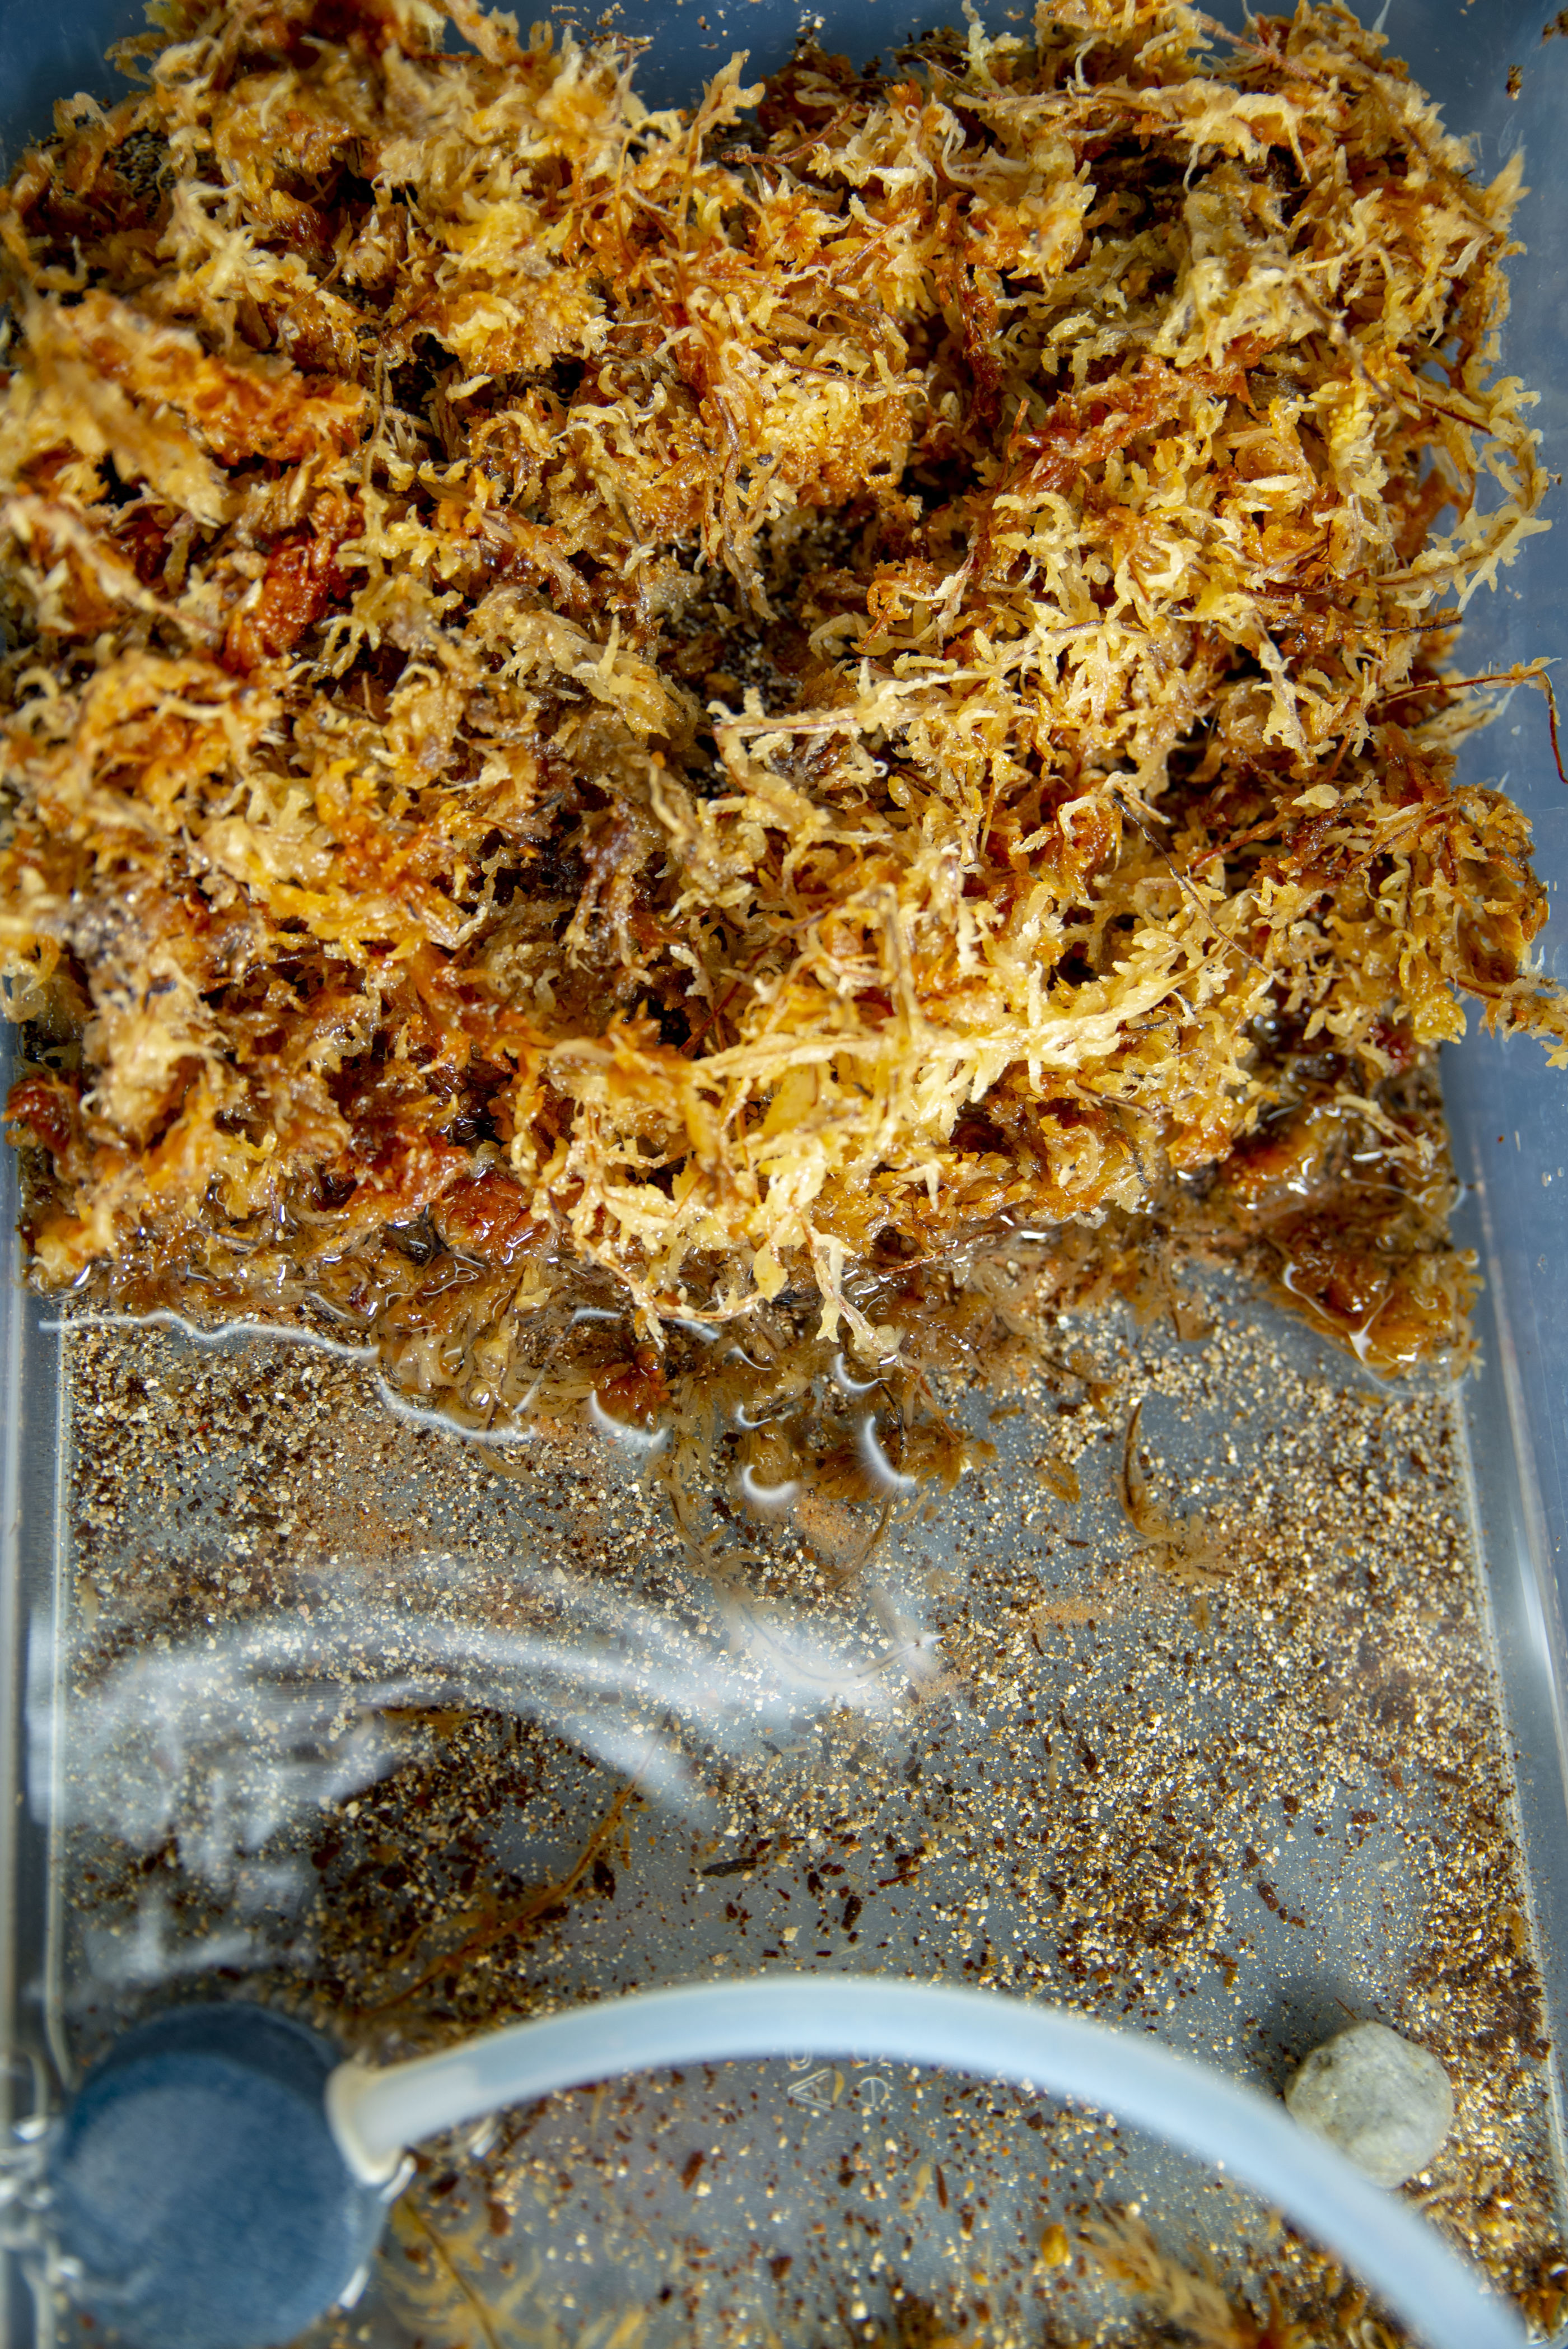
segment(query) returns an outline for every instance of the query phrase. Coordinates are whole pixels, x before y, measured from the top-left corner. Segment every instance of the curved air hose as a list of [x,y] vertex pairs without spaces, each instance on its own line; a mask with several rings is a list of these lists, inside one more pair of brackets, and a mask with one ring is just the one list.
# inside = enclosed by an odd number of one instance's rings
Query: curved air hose
[[350,2064],[338,2067],[327,2092],[333,2126],[349,2165],[367,2183],[387,2177],[407,2143],[480,2117],[495,2108],[616,2074],[695,2063],[798,2054],[876,2058],[952,2069],[1078,2097],[1233,2173],[1338,2258],[1432,2349],[1522,2349],[1525,2337],[1507,2303],[1482,2292],[1471,2272],[1410,2209],[1376,2187],[1271,2101],[1133,2033],[1111,2029],[1063,2011],[988,1993],[864,1978],[779,1975],[628,1995],[501,2031],[446,2052],[375,2072]]

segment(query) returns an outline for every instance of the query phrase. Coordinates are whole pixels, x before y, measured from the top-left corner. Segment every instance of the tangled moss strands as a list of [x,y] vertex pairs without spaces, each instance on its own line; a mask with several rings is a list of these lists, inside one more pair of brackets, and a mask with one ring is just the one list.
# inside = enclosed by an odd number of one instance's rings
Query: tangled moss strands
[[269,1313],[313,1300],[378,1343],[397,1384],[492,1417],[530,1391],[551,1310],[594,1298],[657,1350],[674,1316],[732,1323],[808,1297],[821,1340],[884,1361],[900,1344],[899,1286],[990,1230],[1054,1230],[1068,1268],[1186,1217],[1273,1242],[1284,1288],[1385,1368],[1452,1341],[1469,1291],[1443,1234],[1447,1181],[1430,1057],[1476,998],[1490,1020],[1568,1051],[1564,1003],[1528,962],[1545,909],[1519,810],[1454,778],[1454,744],[1478,706],[1438,683],[1458,616],[1535,529],[1545,482],[1520,385],[1496,373],[1517,160],[1489,186],[1379,40],[1328,5],[1223,36],[1181,0],[1044,0],[1030,36],[938,36],[880,77],[810,50],[755,86],[733,60],[689,115],[643,110],[624,50],[519,33],[459,0],[168,0],[137,91],[108,112],[77,99],[14,174],[0,216],[13,331],[0,431],[6,825],[0,898],[12,1005],[38,1046],[9,1111],[31,1166],[26,1232],[36,1277],[126,1309]]

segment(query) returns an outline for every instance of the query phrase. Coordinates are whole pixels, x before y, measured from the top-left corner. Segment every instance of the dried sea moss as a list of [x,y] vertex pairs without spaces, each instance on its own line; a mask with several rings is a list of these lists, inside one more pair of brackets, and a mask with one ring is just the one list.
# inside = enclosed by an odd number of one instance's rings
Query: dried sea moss
[[1064,1292],[1119,1278],[1173,1226],[1255,1248],[1305,1309],[1387,1366],[1452,1340],[1470,1278],[1443,1238],[1448,1182],[1430,1060],[1470,998],[1565,1056],[1564,1005],[1528,961],[1545,908],[1517,808],[1454,779],[1453,745],[1478,709],[1436,679],[1461,607],[1534,529],[1544,481],[1520,386],[1496,372],[1517,160],[1489,187],[1381,42],[1336,6],[1306,6],[1228,44],[1181,0],[1044,0],[1031,36],[936,36],[882,78],[810,50],[752,88],[732,62],[690,114],[644,112],[621,49],[552,43],[456,0],[242,0],[213,14],[171,0],[141,88],[110,111],[74,99],[14,175],[0,217],[14,331],[0,429],[5,796],[0,941],[38,1053],[9,1111],[32,1167],[26,1229],[36,1277],[126,1306],[273,1311],[315,1299],[375,1338],[401,1383],[490,1414],[522,1395],[531,1318],[596,1280],[655,1343],[672,1315],[728,1319],[815,1294],[866,1360],[897,1345],[900,1280],[989,1232],[1061,1230]]

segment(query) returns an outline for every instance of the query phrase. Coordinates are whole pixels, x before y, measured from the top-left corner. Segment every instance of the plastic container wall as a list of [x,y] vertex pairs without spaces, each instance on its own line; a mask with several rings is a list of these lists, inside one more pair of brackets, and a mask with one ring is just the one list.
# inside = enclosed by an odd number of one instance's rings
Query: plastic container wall
[[[1563,1791],[1562,1586],[1568,1576],[1568,1268],[1559,1237],[1568,1166],[1568,1075],[1553,1077],[1536,1043],[1503,1044],[1475,1032],[1448,1055],[1446,1082],[1460,1170],[1476,1188],[1461,1212],[1489,1274],[1479,1331],[1488,1368],[1469,1395],[1479,1499],[1493,1568],[1492,1595],[1514,1734],[1528,1761],[1521,1802],[1559,2047],[1568,2044],[1568,2004],[1559,1952],[1568,1950],[1568,1850]],[[1568,212],[1568,155],[1561,128],[1568,88],[1568,40],[1542,41],[1546,6],[1492,0],[1393,0],[1384,13],[1389,44],[1442,102],[1449,127],[1476,133],[1480,166],[1490,175],[1522,143],[1531,191],[1521,210],[1507,362],[1542,393],[1537,417],[1548,452],[1568,457],[1568,274],[1561,233]],[[0,1300],[5,1374],[0,1504],[12,1552],[0,1640],[13,1666],[9,1723],[20,1736],[24,1625],[36,1619],[45,1652],[57,1452],[54,1394],[22,1375],[21,1330],[36,1309],[10,1288]],[[31,0],[0,0],[0,149],[9,164],[26,137],[46,127],[50,102],[82,88],[108,99],[118,88],[101,56],[107,43],[142,29],[138,0],[98,0],[46,10]],[[637,83],[649,103],[676,103],[739,47],[760,70],[787,53],[799,15],[789,0],[627,0],[621,22],[651,41]],[[1556,652],[1568,643],[1568,540],[1562,535],[1563,494],[1554,489],[1549,507],[1559,530],[1529,543],[1495,593],[1475,597],[1463,642],[1467,673]],[[1542,698],[1519,691],[1495,726],[1469,745],[1467,772],[1476,781],[1504,781],[1535,823],[1540,869],[1555,888],[1568,874],[1568,796],[1553,768]],[[862,59],[955,11],[931,0],[823,0],[820,39]],[[0,1955],[0,2002],[13,2013],[16,1989],[47,1964],[47,1914],[22,1904]],[[43,1883],[36,1827],[9,1803],[0,1816],[0,1867],[8,1883]],[[7,2342],[31,2340],[31,2316],[15,2279]],[[1546,968],[1568,978],[1556,921],[1542,943]],[[13,2114],[26,2110],[33,2090],[23,2068],[7,2079]],[[6,1162],[0,1215],[10,1230],[14,1185]],[[1510,98],[1506,77],[1515,64],[1523,71],[1521,96]]]

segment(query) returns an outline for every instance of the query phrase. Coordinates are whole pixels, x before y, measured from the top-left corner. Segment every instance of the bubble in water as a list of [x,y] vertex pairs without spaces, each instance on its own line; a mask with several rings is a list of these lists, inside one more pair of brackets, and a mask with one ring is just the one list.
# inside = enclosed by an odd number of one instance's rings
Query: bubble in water
[[[127,1656],[78,1692],[57,1700],[40,1688],[29,1707],[30,1785],[35,1811],[146,1852],[173,1843],[184,1868],[244,1911],[293,1906],[293,1879],[260,1880],[255,1857],[284,1828],[372,1784],[408,1756],[407,1715],[461,1707],[526,1715],[638,1785],[645,1794],[695,1818],[712,1808],[701,1777],[702,1756],[743,1759],[769,1740],[788,1742],[831,1709],[885,1716],[940,1674],[934,1636],[881,1585],[865,1591],[867,1623],[834,1633],[735,1589],[715,1589],[708,1622],[693,1626],[664,1608],[556,1573],[518,1575],[513,1592],[545,1628],[506,1631],[432,1610],[356,1606],[351,1615],[273,1613]],[[118,1961],[121,1979],[146,1979],[159,1923],[144,1920]]]

